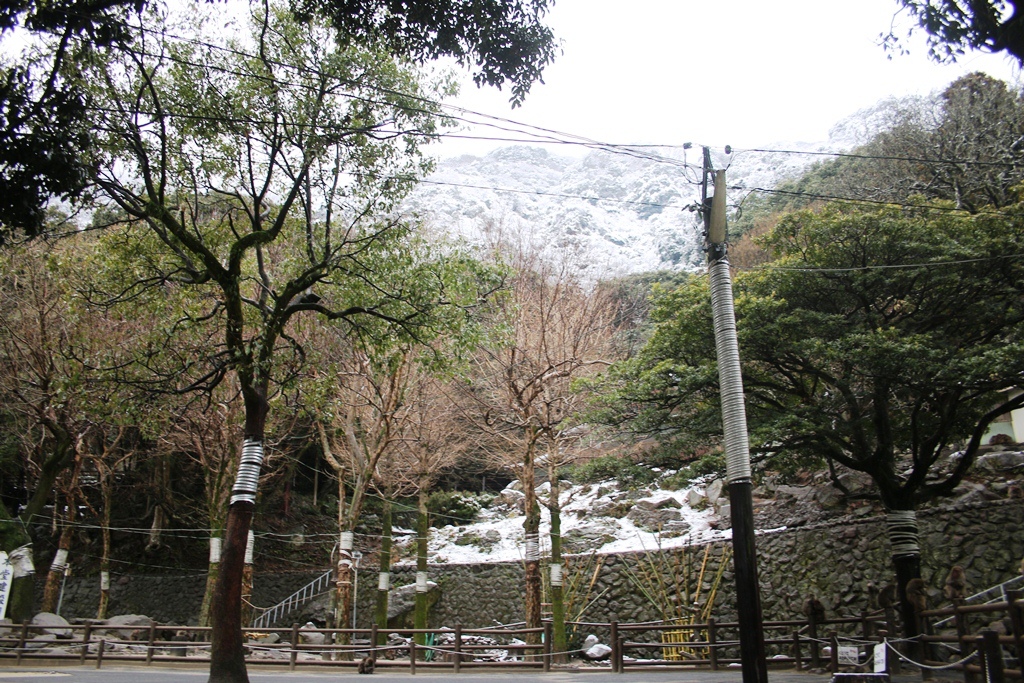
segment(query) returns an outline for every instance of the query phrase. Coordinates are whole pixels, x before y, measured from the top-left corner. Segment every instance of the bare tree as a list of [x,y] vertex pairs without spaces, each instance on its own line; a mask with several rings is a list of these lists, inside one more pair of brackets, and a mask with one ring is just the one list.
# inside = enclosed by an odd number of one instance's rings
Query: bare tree
[[[523,487],[525,517],[526,620],[529,627],[541,626],[541,589],[539,535],[541,517],[535,470],[543,457],[548,469],[552,489],[546,504],[552,515],[552,565],[560,568],[560,490],[557,469],[573,455],[570,446],[580,435],[574,418],[584,397],[573,388],[573,382],[601,371],[616,358],[614,339],[618,318],[615,297],[583,276],[585,255],[569,250],[546,254],[522,234],[516,239],[500,238],[493,247],[498,254],[507,254],[514,273],[509,295],[495,310],[494,327],[502,332],[478,354],[474,373],[480,381],[470,394],[482,423],[491,434],[505,441],[507,458]],[[554,647],[565,650],[564,612],[555,615],[563,621],[556,629]],[[553,570],[554,597],[560,608],[560,570]]]

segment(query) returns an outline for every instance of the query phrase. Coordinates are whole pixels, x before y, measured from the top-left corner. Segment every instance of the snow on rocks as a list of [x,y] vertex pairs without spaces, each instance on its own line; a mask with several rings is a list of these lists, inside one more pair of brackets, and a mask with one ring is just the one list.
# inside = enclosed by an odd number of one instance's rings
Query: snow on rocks
[[[730,536],[709,501],[724,503],[722,482],[713,482],[707,487],[700,485],[676,491],[658,489],[622,490],[613,481],[566,486],[560,495],[562,533],[565,553],[613,553],[678,547]],[[522,495],[517,485],[509,484],[490,507],[481,511],[476,522],[457,526],[451,525],[430,531],[428,560],[433,563],[465,563],[522,561],[524,545]],[[546,506],[542,505],[541,545],[549,543],[550,514]],[[537,488],[542,498],[550,492],[550,485],[544,484]],[[412,539],[403,539],[397,542],[411,547]]]

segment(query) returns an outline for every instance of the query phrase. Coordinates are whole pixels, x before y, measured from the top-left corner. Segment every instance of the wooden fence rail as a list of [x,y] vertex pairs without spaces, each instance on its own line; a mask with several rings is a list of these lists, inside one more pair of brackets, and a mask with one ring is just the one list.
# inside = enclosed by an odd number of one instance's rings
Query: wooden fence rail
[[[248,663],[271,666],[357,667],[365,656],[374,659],[377,667],[406,667],[414,674],[418,668],[448,668],[457,673],[468,667],[502,668],[529,667],[548,670],[568,653],[551,652],[550,621],[541,628],[388,629],[387,635],[396,634],[402,639],[382,644],[378,629],[304,629],[297,624],[283,628],[244,629]],[[69,660],[83,665],[94,660],[98,669],[105,662],[209,662],[209,627],[152,626],[141,629],[90,624],[59,627],[21,625],[9,628],[0,637],[0,659],[13,658],[18,664],[26,660]],[[921,613],[924,635],[917,646],[902,648],[924,666],[962,670],[966,683],[974,683],[984,670],[1000,677],[991,683],[1021,678],[1020,656],[1024,649],[1024,592],[1010,592],[1006,601],[984,605],[950,607]],[[568,626],[601,634],[610,647],[610,670],[618,673],[628,668],[685,666],[718,669],[740,661],[738,623],[711,619],[704,623],[670,623],[569,622]],[[831,619],[801,619],[764,622],[765,643],[770,665],[841,671],[840,654],[842,647],[855,647],[862,668],[875,645],[896,632],[891,610]],[[956,628],[933,633],[929,624],[952,616]],[[984,633],[994,618],[1008,623],[1005,634]],[[46,640],[32,638],[50,633]]]

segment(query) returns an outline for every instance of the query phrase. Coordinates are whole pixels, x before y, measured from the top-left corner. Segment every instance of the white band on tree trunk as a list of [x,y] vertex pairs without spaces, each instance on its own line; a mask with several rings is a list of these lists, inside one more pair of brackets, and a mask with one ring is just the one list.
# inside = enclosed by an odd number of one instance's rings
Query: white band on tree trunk
[[247,536],[247,540],[244,558],[244,564],[253,564],[254,546],[254,532],[250,530]]
[[354,532],[350,531],[343,531],[340,535],[340,540],[339,544],[341,550],[351,552],[354,546]]
[[34,574],[35,571],[32,556],[31,545],[24,545],[12,551],[9,556],[9,560],[12,566],[12,579],[15,579]]
[[428,588],[427,584],[428,580],[428,576],[427,572],[417,571],[416,574],[416,592],[420,593],[424,593],[428,592]]
[[58,549],[55,554],[50,567],[50,571],[57,572],[62,572],[66,569],[67,563],[68,551],[65,549]]
[[264,454],[262,443],[258,440],[252,439],[244,439],[241,458],[231,496],[230,503],[243,502],[254,504],[258,487],[258,482]]
[[539,561],[540,557],[539,546],[539,538],[537,533],[530,533],[526,535],[525,544],[525,557],[526,561]]
[[918,527],[915,510],[898,510],[887,512],[886,517],[887,529],[891,547],[893,557],[920,555]]
[[552,587],[559,587],[563,585],[563,567],[559,564],[550,564],[550,582]]
[[219,537],[211,536],[209,540],[209,564],[216,564],[220,562],[221,556],[222,539]]
[[110,576],[109,572],[105,571],[101,571],[100,576],[100,587],[102,591],[109,591],[110,587]]
[[378,590],[385,591],[389,590],[390,586],[390,572],[380,572],[379,575]]

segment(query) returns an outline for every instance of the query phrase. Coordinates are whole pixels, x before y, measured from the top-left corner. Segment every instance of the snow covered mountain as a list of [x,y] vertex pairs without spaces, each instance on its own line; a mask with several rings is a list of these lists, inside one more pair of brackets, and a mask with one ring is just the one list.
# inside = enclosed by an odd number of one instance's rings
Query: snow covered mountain
[[[555,247],[580,247],[589,255],[589,262],[603,275],[666,269],[695,270],[704,264],[699,216],[693,210],[699,201],[702,153],[699,148],[618,149],[611,151],[594,151],[581,158],[556,155],[543,148],[516,146],[497,149],[482,157],[464,155],[440,161],[435,172],[417,186],[403,207],[446,233],[478,242],[488,225],[529,230],[540,242]],[[730,204],[738,203],[748,193],[744,188],[772,188],[782,179],[797,175],[820,156],[807,153],[836,151],[850,146],[842,134],[827,143],[791,143],[771,146],[781,151],[739,150],[726,157],[720,150],[712,155],[716,168],[729,167]]]

